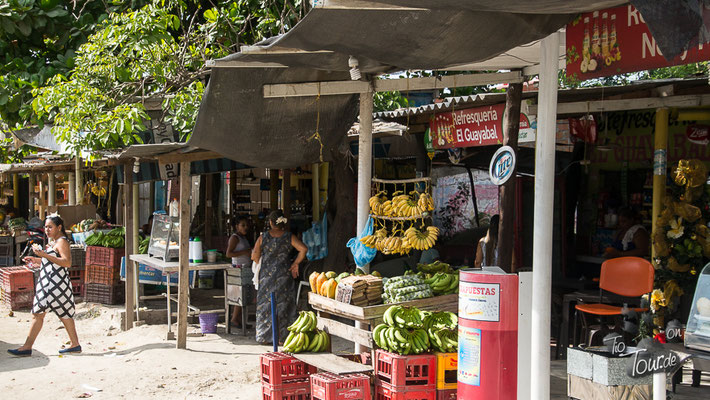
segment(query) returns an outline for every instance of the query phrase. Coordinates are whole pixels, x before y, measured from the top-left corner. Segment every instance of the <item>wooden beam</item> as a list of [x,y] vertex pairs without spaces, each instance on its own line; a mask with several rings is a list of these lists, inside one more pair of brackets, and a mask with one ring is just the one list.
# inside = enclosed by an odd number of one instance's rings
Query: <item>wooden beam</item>
[[336,9],[350,9],[367,10],[390,11],[429,11],[426,8],[410,7],[379,3],[379,2],[363,0],[310,0],[311,8]]
[[324,330],[332,336],[340,337],[369,348],[373,348],[373,343],[371,331],[359,328],[331,319],[320,317],[317,320],[317,325],[318,329]]
[[249,46],[245,45],[240,47],[240,53],[245,54],[259,54],[257,55],[270,54],[272,55],[277,54],[308,54],[329,53],[333,53],[333,51],[325,50],[307,51],[309,50],[295,49],[276,46],[267,47],[255,45]]
[[288,68],[288,66],[283,64],[271,62],[255,62],[232,60],[207,60],[204,65],[209,68]]
[[[710,105],[710,94],[703,95],[689,95],[679,96],[657,97],[633,99],[593,101],[558,103],[557,113],[559,115],[591,113],[659,108],[664,107],[687,107],[706,106]],[[529,105],[529,112],[534,115],[538,115],[538,105]]]
[[[498,266],[507,272],[515,272],[513,264],[514,239],[515,225],[515,203],[517,179],[514,170],[511,177],[506,183],[499,187],[500,201],[499,229],[497,242]],[[503,144],[511,147],[517,155],[521,105],[523,84],[521,83],[509,84],[506,93],[506,101],[504,113],[503,140]]]
[[[124,219],[126,231],[125,240],[125,254],[129,255],[134,253],[133,220],[133,174],[131,164],[127,163],[123,166],[124,176],[123,192],[124,196]],[[135,295],[136,288],[134,283],[134,279],[130,279],[134,274],[134,263],[126,259],[125,304],[125,321],[124,330],[130,330],[133,326],[134,321]]]
[[190,182],[190,163],[186,161],[180,163],[180,199],[179,222],[180,233],[179,236],[179,256],[178,289],[178,306],[177,349],[186,349],[187,325],[187,319],[189,296],[189,237],[190,215],[190,208],[188,202],[191,187]]
[[[414,91],[460,87],[479,86],[502,83],[521,83],[523,79],[521,72],[517,71],[502,73],[488,73],[451,75],[432,77],[397,79],[384,79],[374,80],[372,84],[375,92],[398,91]],[[361,81],[327,81],[325,82],[316,82],[281,84],[263,85],[264,98],[273,98],[330,95],[357,94],[366,93],[372,90],[369,82]]]
[[224,156],[216,152],[210,151],[194,151],[196,152],[184,153],[170,153],[163,155],[159,155],[155,157],[159,163],[164,164],[177,163],[208,160],[213,159],[224,158]]

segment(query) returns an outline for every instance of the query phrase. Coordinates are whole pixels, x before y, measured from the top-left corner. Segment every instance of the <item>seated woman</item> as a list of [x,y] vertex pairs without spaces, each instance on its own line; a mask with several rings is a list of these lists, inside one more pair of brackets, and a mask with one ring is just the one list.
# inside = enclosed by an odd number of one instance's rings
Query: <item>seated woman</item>
[[637,214],[630,208],[623,207],[619,210],[618,215],[617,232],[612,245],[605,250],[604,257],[608,259],[627,256],[648,257],[649,253],[649,235],[645,228],[637,222]]

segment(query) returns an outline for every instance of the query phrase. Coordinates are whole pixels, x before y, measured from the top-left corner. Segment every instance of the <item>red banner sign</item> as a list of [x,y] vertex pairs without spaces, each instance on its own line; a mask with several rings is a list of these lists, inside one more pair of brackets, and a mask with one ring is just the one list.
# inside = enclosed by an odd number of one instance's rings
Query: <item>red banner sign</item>
[[[435,115],[430,122],[430,132],[433,148],[438,149],[443,149],[459,147],[470,147],[502,144],[503,138],[502,122],[505,104],[498,104],[491,106],[467,109],[439,114]],[[519,142],[525,142],[534,141],[536,125],[525,114],[520,113],[520,125]]]
[[[710,44],[700,45],[687,50],[670,62],[664,58],[639,11],[630,5],[582,14],[566,27],[567,76],[580,80],[650,69],[710,60]],[[704,9],[704,13],[710,18],[710,10]]]

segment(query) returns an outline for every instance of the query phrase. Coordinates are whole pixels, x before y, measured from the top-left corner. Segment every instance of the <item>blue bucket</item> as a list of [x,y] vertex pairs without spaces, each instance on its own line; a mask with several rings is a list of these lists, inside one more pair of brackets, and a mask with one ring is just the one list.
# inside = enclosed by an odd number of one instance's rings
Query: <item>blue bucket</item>
[[207,313],[203,314],[199,314],[199,320],[202,334],[211,333],[216,333],[217,327],[218,317],[218,313]]

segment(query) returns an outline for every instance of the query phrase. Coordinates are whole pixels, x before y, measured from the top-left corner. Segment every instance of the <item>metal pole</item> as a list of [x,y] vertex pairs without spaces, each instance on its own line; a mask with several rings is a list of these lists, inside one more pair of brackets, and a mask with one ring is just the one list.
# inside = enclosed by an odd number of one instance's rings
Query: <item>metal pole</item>
[[[657,220],[661,212],[662,204],[666,189],[665,182],[666,184],[667,157],[669,110],[668,108],[660,108],[656,110],[654,144],[653,177],[652,208],[652,213],[651,217],[652,225],[652,238],[655,234],[657,229]],[[652,260],[655,260],[655,248],[651,245],[652,253]]]
[[652,396],[653,400],[666,400],[666,373],[664,372],[653,373],[653,394]]
[[[76,200],[76,204],[83,204],[83,182],[81,170],[81,158],[78,152],[75,158],[75,168],[76,178],[75,182]],[[128,168],[131,166],[129,165],[126,167]]]
[[[373,93],[372,91],[360,94],[360,127],[358,147],[357,206],[357,233],[361,232],[364,228],[367,222],[369,215],[369,205],[368,201],[371,195],[372,163],[372,116],[374,104]],[[358,354],[362,351],[361,346],[356,343],[354,347],[354,352]],[[361,268],[367,273],[369,272],[369,265],[366,265]],[[355,325],[356,328],[361,328],[361,323],[356,320]]]
[[533,234],[533,285],[532,308],[531,365],[532,374],[530,393],[530,399],[550,399],[550,331],[551,309],[551,278],[552,256],[555,152],[558,68],[559,33],[555,32],[541,41],[541,66],[539,95],[538,130],[535,149],[535,190]]
[[20,194],[18,193],[20,192],[19,187],[19,176],[17,173],[13,174],[13,206],[16,210],[19,209]]
[[[270,295],[271,305],[272,339],[273,351],[276,352],[278,351],[278,323],[276,306],[275,293],[272,291]],[[245,312],[247,311],[242,311]]]

